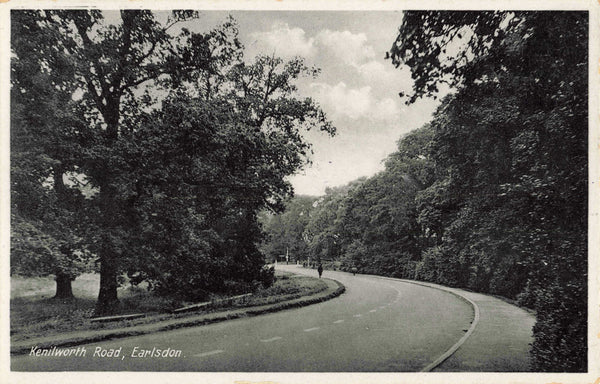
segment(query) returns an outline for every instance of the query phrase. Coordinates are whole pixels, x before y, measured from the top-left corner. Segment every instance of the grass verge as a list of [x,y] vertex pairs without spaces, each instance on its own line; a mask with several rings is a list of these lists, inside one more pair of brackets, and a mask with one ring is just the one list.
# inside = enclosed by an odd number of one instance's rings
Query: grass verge
[[[259,289],[251,296],[209,308],[203,311],[179,314],[168,313],[168,309],[173,309],[170,301],[156,296],[144,289],[137,287],[130,287],[119,291],[121,305],[120,314],[135,313],[147,313],[146,317],[137,319],[117,321],[108,323],[91,323],[95,301],[85,290],[73,290],[83,296],[70,300],[60,300],[49,297],[47,293],[43,295],[24,294],[23,296],[11,299],[11,342],[17,342],[40,337],[50,337],[76,331],[96,331],[130,327],[209,314],[248,307],[259,307],[292,300],[324,291],[329,286],[323,280],[277,271],[277,280],[271,287]],[[47,292],[38,278],[34,280],[35,290]],[[26,292],[24,281],[19,281],[20,293]]]

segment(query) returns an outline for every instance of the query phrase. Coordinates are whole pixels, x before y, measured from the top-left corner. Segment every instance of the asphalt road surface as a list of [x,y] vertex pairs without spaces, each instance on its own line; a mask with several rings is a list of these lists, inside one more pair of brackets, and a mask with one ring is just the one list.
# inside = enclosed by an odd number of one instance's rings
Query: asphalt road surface
[[[11,358],[11,370],[16,371],[179,371],[224,372],[397,372],[418,371],[432,362],[458,341],[469,328],[474,315],[470,305],[452,294],[428,287],[403,282],[325,270],[324,276],[333,278],[343,283],[347,289],[339,298],[306,307],[208,325],[84,345],[76,356],[34,356],[36,352]],[[317,271],[287,266],[278,268],[316,275]]]

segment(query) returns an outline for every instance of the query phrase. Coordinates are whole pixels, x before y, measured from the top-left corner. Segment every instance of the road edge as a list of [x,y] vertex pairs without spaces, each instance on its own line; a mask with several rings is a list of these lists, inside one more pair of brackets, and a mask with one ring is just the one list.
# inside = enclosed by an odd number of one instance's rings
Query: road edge
[[325,280],[333,282],[336,287],[331,287],[312,295],[266,305],[256,306],[197,316],[176,321],[172,320],[166,320],[156,323],[130,327],[114,329],[96,333],[87,337],[68,337],[61,339],[59,334],[56,340],[44,342],[36,342],[34,338],[17,343],[11,343],[11,356],[22,355],[29,353],[33,346],[40,348],[63,347],[69,347],[108,340],[148,334],[167,331],[181,328],[206,325],[229,320],[245,317],[255,316],[289,309],[302,307],[330,300],[341,295],[346,289],[344,285],[337,280],[326,278]]
[[480,319],[480,311],[479,307],[475,302],[451,288],[431,283],[415,281],[416,280],[411,280],[372,275],[367,275],[381,279],[396,281],[423,286],[443,291],[451,294],[468,303],[472,306],[474,313],[474,317],[468,330],[457,342],[430,364],[419,371],[421,372],[430,372],[441,364],[458,350],[466,341],[474,331]]

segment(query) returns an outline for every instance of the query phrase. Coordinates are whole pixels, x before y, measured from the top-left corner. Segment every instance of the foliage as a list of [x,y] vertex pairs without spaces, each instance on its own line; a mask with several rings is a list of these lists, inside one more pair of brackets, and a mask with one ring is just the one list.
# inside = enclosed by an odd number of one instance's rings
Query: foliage
[[341,249],[341,240],[337,225],[344,198],[347,192],[343,190],[329,189],[324,197],[316,201],[313,205],[314,209],[310,214],[310,219],[306,225],[303,233],[303,237],[307,243],[310,256],[314,263],[319,263],[324,260],[331,260],[339,257]]
[[[226,290],[226,281],[261,281],[268,285],[271,280],[268,273],[261,271],[262,255],[255,246],[260,235],[256,212],[269,205],[274,185],[280,182],[286,171],[279,171],[271,158],[271,154],[283,155],[291,149],[277,141],[273,142],[260,131],[239,121],[238,115],[231,113],[228,105],[218,100],[206,101],[200,97],[192,99],[179,95],[165,100],[162,110],[154,115],[135,135],[135,148],[130,149],[131,158],[128,162],[132,168],[127,174],[136,176],[129,181],[128,190],[135,200],[132,212],[139,230],[131,233],[131,251],[140,253],[141,257],[131,259],[128,269],[133,273],[140,272],[160,291],[172,295],[182,295],[190,299],[198,299],[213,291]],[[147,159],[162,159],[159,165]],[[246,167],[239,168],[242,161],[246,163]]]
[[[435,94],[442,82],[456,87],[457,92],[443,103],[432,124],[435,132],[430,150],[440,176],[432,186],[421,192],[417,200],[420,206],[419,221],[434,248],[425,252],[420,273],[436,281],[519,298],[522,303],[533,306],[537,313],[532,354],[535,370],[582,371],[586,368],[587,197],[587,15],[577,12],[408,12],[390,54],[396,65],[405,64],[411,68],[415,81],[410,103],[419,97]],[[450,55],[449,49],[459,50]]]
[[[13,13],[12,35],[11,86],[11,272],[28,276],[55,275],[57,283],[57,297],[72,297],[70,282],[79,274],[89,268],[92,257],[83,238],[90,228],[85,225],[87,211],[84,196],[76,186],[79,181],[71,177],[77,166],[77,161],[83,139],[81,111],[71,98],[77,86],[70,74],[70,65],[57,36],[53,35],[44,36],[33,11]],[[65,67],[65,72],[51,71],[51,67]]]
[[304,232],[309,222],[312,206],[317,199],[309,196],[296,196],[285,203],[285,212],[275,215],[264,212],[260,220],[262,224],[265,235],[262,246],[262,250],[267,258],[271,260],[277,260],[280,256],[288,254],[291,261],[300,261],[305,260],[310,256],[308,244],[305,240]]
[[409,263],[417,254],[415,233],[411,228],[415,223],[412,207],[412,200],[416,191],[415,182],[405,175],[399,174],[388,168],[383,172],[367,180],[358,187],[350,192],[344,203],[338,226],[344,246],[349,245],[351,249],[350,256],[355,259],[354,266],[363,272],[372,273],[379,272],[386,275],[401,277],[412,277],[412,273],[404,270],[403,266]]
[[505,63],[500,55],[482,65],[478,61],[484,56],[491,59],[499,48],[508,40],[516,36],[509,36],[510,31],[519,28],[521,19],[505,12],[455,11],[413,11],[404,13],[403,22],[395,42],[387,55],[396,67],[404,64],[410,68],[414,82],[412,93],[406,103],[414,103],[418,97],[429,96],[436,97],[442,85],[454,88],[481,79],[483,73],[491,68],[487,66],[502,67]]
[[317,104],[297,96],[295,82],[302,76],[315,76],[319,71],[306,67],[300,57],[287,62],[275,57],[260,57],[249,63],[243,61],[243,48],[237,38],[237,26],[231,17],[223,25],[204,33],[191,33],[182,23],[197,18],[197,12],[175,11],[163,23],[151,12],[122,10],[115,24],[106,22],[101,11],[34,11],[27,13],[36,29],[34,33],[38,40],[49,39],[65,59],[64,65],[50,61],[43,64],[50,75],[71,78],[75,92],[68,93],[80,119],[76,130],[80,145],[72,162],[74,175],[90,183],[85,212],[95,230],[85,232],[85,245],[99,257],[101,281],[96,313],[113,312],[117,303],[117,276],[125,271],[137,281],[147,278],[160,294],[198,298],[237,284],[253,286],[254,281],[270,282],[269,273],[261,270],[264,260],[257,247],[261,234],[256,214],[262,209],[279,210],[293,189],[285,177],[292,174],[305,164],[309,146],[300,133],[302,129],[320,129],[331,134],[335,131]]

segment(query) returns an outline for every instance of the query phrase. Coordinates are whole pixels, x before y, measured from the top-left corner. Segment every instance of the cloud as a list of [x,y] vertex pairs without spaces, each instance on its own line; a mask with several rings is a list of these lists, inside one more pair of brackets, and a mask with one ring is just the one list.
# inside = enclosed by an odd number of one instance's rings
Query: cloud
[[367,45],[367,38],[364,33],[354,34],[349,31],[332,31],[327,29],[318,33],[315,39],[317,44],[325,48],[327,52],[332,54],[349,65],[357,66],[367,61],[372,60],[375,56],[375,50],[369,45]]
[[347,30],[342,31],[325,29],[317,33],[314,37],[310,36],[301,28],[292,26],[283,22],[274,22],[268,31],[251,33],[254,42],[250,44],[251,51],[256,50],[265,54],[274,53],[279,56],[286,58],[297,56],[314,59],[318,58],[319,63],[330,63],[336,66],[341,70],[355,71],[361,82],[375,88],[388,89],[392,88],[398,91],[410,91],[412,84],[410,73],[406,68],[402,70],[395,68],[389,63],[383,63],[381,58],[376,57],[375,49],[369,43],[365,33],[353,33]]
[[315,36],[314,43],[315,47],[318,47],[319,54],[325,54],[336,61],[337,66],[351,67],[347,70],[356,71],[362,83],[368,84],[375,89],[394,89],[398,91],[409,91],[412,87],[413,81],[411,77],[410,72],[407,68],[396,68],[389,62],[383,62],[383,53],[378,58],[374,48],[368,44],[368,37],[363,33],[353,33],[349,31],[332,31],[327,29],[321,31]]
[[[327,66],[330,70],[329,81],[313,83],[309,85],[311,92],[331,118],[355,120],[364,119],[381,122],[396,120],[402,111],[396,93],[402,90],[410,90],[412,83],[409,72],[396,69],[389,63],[381,62],[382,58],[378,58],[365,33],[353,33],[347,30],[321,30],[316,35],[310,36],[301,28],[281,22],[272,23],[270,30],[252,33],[253,48],[268,54],[273,52],[277,55],[286,58],[298,55],[310,59]],[[345,82],[335,75],[336,71],[353,77]]]
[[328,111],[333,111],[332,114],[340,116],[346,116],[353,120],[362,117],[368,113],[371,103],[371,88],[368,86],[356,89],[349,89],[345,83],[341,82],[333,86],[322,83],[316,83],[311,86],[317,90],[317,98]]
[[273,24],[270,31],[252,33],[251,36],[255,41],[259,49],[262,48],[263,52],[270,53],[274,51],[276,55],[287,58],[297,56],[309,57],[314,56],[316,52],[316,48],[314,44],[314,38],[308,38],[304,30],[300,28],[296,27],[291,28],[287,23],[278,22]]
[[409,69],[404,67],[400,68],[396,68],[390,63],[382,63],[378,61],[371,61],[360,65],[356,68],[362,78],[368,83],[385,88],[399,90],[410,91],[413,83]]
[[389,98],[384,99],[379,101],[375,104],[373,109],[371,112],[372,115],[377,117],[377,119],[384,120],[394,119],[397,118],[401,111],[401,110],[398,106],[396,101]]
[[312,83],[310,87],[313,90],[316,100],[318,100],[324,110],[334,118],[347,118],[353,120],[364,118],[375,120],[389,120],[396,119],[401,111],[395,100],[388,98],[377,100],[372,93],[370,85],[358,88],[350,88],[344,82],[340,82],[334,86],[323,83]]

